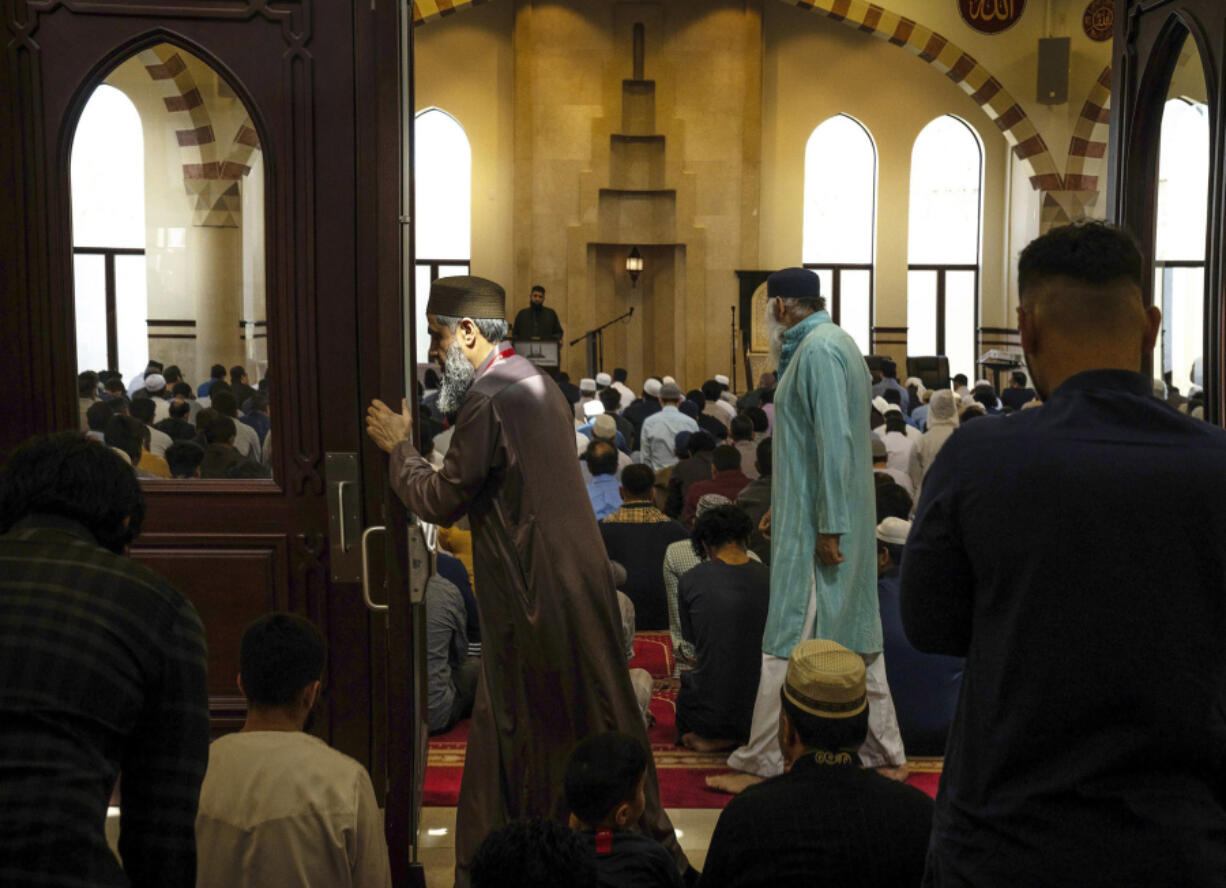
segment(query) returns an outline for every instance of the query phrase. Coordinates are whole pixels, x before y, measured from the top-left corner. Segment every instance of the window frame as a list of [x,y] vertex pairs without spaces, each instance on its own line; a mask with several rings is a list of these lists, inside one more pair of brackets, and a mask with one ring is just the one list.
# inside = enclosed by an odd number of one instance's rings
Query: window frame
[[72,251],[73,255],[101,255],[104,259],[107,360],[107,369],[119,369],[118,324],[117,293],[115,270],[115,256],[120,255],[133,255],[146,256],[146,248],[98,247],[83,247],[73,246]]

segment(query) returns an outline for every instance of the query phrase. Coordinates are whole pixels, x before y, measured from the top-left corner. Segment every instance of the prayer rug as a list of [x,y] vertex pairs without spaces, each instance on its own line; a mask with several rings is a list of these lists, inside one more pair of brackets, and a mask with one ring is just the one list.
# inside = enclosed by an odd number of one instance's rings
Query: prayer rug
[[[707,776],[727,772],[726,760],[728,753],[698,753],[676,745],[675,710],[676,691],[660,690],[654,692],[650,707],[655,722],[648,732],[664,808],[723,808],[732,796],[708,790],[704,783]],[[451,807],[457,805],[469,724],[466,719],[450,731],[430,739],[424,798],[424,805]],[[674,666],[669,633],[639,633],[635,640],[635,657],[628,662],[629,668],[644,668],[656,678],[671,676]],[[915,758],[908,761],[911,772],[908,783],[935,797],[942,764],[942,758]]]

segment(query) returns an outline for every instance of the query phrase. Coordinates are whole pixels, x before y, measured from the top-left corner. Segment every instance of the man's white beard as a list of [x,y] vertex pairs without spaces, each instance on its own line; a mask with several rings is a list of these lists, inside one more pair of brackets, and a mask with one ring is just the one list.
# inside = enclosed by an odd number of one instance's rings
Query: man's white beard
[[783,323],[776,318],[769,300],[765,308],[765,320],[771,367],[778,368],[780,362],[783,343],[783,335],[787,328]]
[[457,411],[464,397],[474,381],[476,370],[465,356],[460,345],[457,341],[449,347],[446,353],[437,402],[438,408],[445,416]]

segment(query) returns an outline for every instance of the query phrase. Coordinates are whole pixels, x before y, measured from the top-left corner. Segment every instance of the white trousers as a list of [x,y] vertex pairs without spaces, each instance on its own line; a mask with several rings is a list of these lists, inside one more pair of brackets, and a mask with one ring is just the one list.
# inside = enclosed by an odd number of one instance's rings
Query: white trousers
[[[787,659],[763,653],[759,686],[755,704],[749,741],[731,754],[727,761],[728,767],[765,778],[777,776],[784,772],[784,763],[777,738],[781,708],[780,693],[786,677]],[[861,654],[866,666],[866,689],[869,707],[869,722],[866,740],[859,750],[859,756],[864,767],[903,766],[907,760],[888,683],[883,653]],[[816,606],[816,585],[812,588],[803,631],[803,638],[813,637]]]

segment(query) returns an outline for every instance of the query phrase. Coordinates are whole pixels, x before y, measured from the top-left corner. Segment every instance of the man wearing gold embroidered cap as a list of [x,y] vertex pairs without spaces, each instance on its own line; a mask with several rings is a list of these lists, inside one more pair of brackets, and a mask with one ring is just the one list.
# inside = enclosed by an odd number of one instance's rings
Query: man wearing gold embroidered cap
[[789,658],[781,698],[779,744],[788,770],[782,775],[748,788],[725,807],[713,834],[700,885],[743,888],[814,883],[892,888],[921,884],[934,804],[923,792],[862,767],[857,752],[867,733],[869,708],[863,657],[830,640],[808,640],[795,645]]

